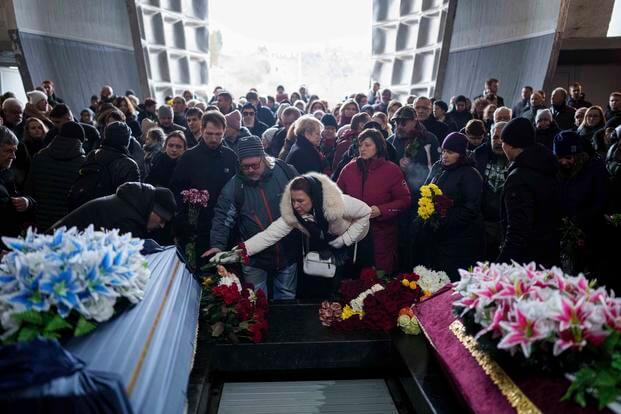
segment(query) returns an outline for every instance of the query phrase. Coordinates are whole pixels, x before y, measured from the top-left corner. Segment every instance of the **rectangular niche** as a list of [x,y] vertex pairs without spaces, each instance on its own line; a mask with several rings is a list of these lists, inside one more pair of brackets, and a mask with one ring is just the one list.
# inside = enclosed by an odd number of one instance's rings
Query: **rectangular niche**
[[384,87],[388,87],[390,84],[392,76],[392,62],[388,61],[376,61],[373,68],[372,77],[374,81],[378,81]]
[[411,78],[414,61],[413,57],[407,56],[409,57],[400,57],[395,59],[393,67],[392,82],[393,85],[407,85]]
[[168,86],[157,86],[153,89],[155,89],[155,97],[158,102],[163,102],[165,101],[165,97],[170,96],[174,96],[172,87]]
[[389,21],[398,19],[399,16],[400,0],[373,0],[373,20],[376,22]]
[[396,51],[411,50],[415,48],[417,43],[418,34],[418,30],[419,26],[418,21],[413,21],[408,24],[401,23],[398,28],[396,40]]
[[435,77],[434,72],[434,50],[429,52],[421,53],[417,53],[415,57],[412,78],[412,84],[415,84],[431,82]]
[[432,91],[430,88],[426,87],[415,87],[417,88],[412,88],[410,89],[410,93],[411,95],[415,95],[418,97],[423,96],[428,97],[432,97]]
[[173,83],[182,84],[190,84],[190,74],[188,60],[188,56],[182,55],[170,54],[169,58],[171,77]]
[[441,13],[434,15],[421,17],[419,34],[417,43],[417,47],[419,48],[436,44],[440,37],[441,17]]
[[155,81],[165,82],[169,82],[171,80],[169,66],[168,62],[168,58],[165,50],[157,52],[152,50],[148,52],[148,58],[151,75],[151,79]]
[[143,16],[143,28],[145,39],[149,44],[161,45],[164,46],[165,44],[164,27],[163,19],[161,13],[149,14],[144,13]]
[[423,0],[421,1],[422,5],[422,9],[426,11],[427,10],[435,9],[441,7],[445,4],[446,4],[447,0]]
[[419,0],[401,0],[400,7],[400,13],[401,17],[416,13],[420,12],[421,1]]
[[208,53],[209,37],[209,33],[207,27],[203,26],[195,26],[185,25],[185,33],[186,49],[192,51],[204,53]]
[[179,13],[183,12],[182,11],[182,0],[161,0],[161,8],[174,12]]
[[164,29],[167,42],[166,41],[167,46],[173,47],[179,49],[185,49],[185,33],[183,21],[179,20],[172,20],[164,19]]
[[189,62],[190,72],[190,80],[192,85],[206,85],[208,82],[208,68],[207,63],[204,59],[194,58],[190,58]]
[[203,20],[208,20],[208,0],[183,0],[183,11],[185,15],[198,19]]

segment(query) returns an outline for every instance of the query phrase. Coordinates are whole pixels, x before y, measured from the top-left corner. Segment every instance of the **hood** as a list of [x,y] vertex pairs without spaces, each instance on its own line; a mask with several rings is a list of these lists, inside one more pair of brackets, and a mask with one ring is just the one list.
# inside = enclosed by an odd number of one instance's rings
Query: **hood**
[[[343,198],[343,194],[339,187],[326,175],[318,173],[309,173],[305,175],[314,177],[321,183],[323,195],[323,208],[324,216],[329,223],[343,217],[345,209]],[[298,224],[291,202],[290,188],[291,182],[285,188],[280,204],[280,208],[281,216],[286,223],[290,226],[294,226]]]
[[514,161],[509,168],[509,172],[517,168],[525,168],[537,171],[541,174],[548,176],[556,176],[558,169],[558,162],[552,151],[540,144],[535,144],[524,149],[524,150]]
[[155,189],[152,185],[138,182],[128,182],[119,186],[116,192],[116,196],[123,200],[133,207],[136,212],[146,220],[152,210],[155,193]]
[[82,143],[79,139],[59,136],[56,136],[48,147],[48,153],[50,157],[56,160],[68,160],[76,158],[84,154]]

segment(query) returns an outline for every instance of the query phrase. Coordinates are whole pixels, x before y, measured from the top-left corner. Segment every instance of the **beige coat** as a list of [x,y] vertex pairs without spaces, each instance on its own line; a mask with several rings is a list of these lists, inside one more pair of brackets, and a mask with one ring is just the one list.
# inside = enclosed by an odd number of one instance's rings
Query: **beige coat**
[[[369,232],[371,208],[362,201],[343,194],[336,184],[325,175],[316,173],[309,174],[321,182],[323,193],[323,212],[329,226],[328,232],[334,236],[339,236],[336,243],[349,246],[363,239]],[[298,229],[308,236],[308,233],[302,224],[300,224],[295,216],[291,202],[290,182],[285,189],[280,204],[281,217],[272,223],[268,228],[244,242],[248,256],[256,254],[276,243],[287,235],[294,229]]]

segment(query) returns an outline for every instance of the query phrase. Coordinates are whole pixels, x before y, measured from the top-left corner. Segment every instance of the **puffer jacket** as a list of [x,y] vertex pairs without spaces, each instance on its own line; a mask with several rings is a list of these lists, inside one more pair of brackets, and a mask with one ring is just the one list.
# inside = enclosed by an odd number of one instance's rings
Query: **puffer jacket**
[[391,274],[395,269],[397,257],[397,249],[399,233],[399,226],[398,219],[399,215],[410,207],[411,201],[410,192],[399,167],[393,163],[384,159],[374,159],[366,161],[358,158],[346,165],[338,179],[337,184],[344,193],[363,201],[370,206],[377,206],[381,212],[380,216],[371,219],[371,232],[373,239],[375,266]]
[[[279,205],[285,188],[290,180],[297,175],[297,170],[280,160],[275,160],[275,165],[267,168],[262,178],[258,181],[250,180],[242,174],[238,174],[227,183],[220,194],[215,210],[210,238],[211,246],[225,251],[228,247],[233,230],[237,227],[241,241],[246,240],[266,229],[272,223],[280,217]],[[280,270],[295,262],[301,242],[293,233],[276,244],[251,258],[249,265],[266,270]]]
[[39,202],[35,214],[37,227],[42,231],[44,231],[68,213],[67,196],[72,185],[79,175],[79,170],[86,158],[80,140],[75,138],[57,136],[52,143],[35,155],[32,162],[30,174],[26,184],[26,192]]
[[115,147],[104,145],[101,148],[88,154],[84,163],[85,165],[91,162],[96,162],[108,166],[108,170],[110,174],[113,192],[122,184],[128,182],[139,182],[141,177],[137,163],[128,155],[127,151],[123,151]]
[[[316,173],[308,173],[321,183],[323,195],[323,212],[328,225],[328,233],[338,239],[346,246],[350,246],[361,240],[369,233],[371,208],[361,201],[342,193],[338,186],[325,175]],[[273,222],[267,229],[255,235],[244,243],[247,254],[252,256],[273,245],[289,234],[292,230],[297,229],[307,236],[310,236],[304,225],[297,220],[291,202],[290,182],[285,189],[280,204],[281,217]]]

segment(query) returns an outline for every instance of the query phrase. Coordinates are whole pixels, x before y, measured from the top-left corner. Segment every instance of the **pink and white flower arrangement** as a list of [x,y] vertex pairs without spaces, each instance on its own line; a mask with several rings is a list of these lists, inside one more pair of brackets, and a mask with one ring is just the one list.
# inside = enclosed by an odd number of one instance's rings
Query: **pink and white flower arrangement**
[[546,269],[538,268],[534,262],[523,266],[516,264],[479,264],[470,271],[460,270],[461,280],[455,283],[455,292],[461,296],[452,304],[460,312],[460,317],[471,316],[480,328],[476,337],[491,333],[491,337],[498,340],[497,347],[513,353],[521,352],[526,358],[530,357],[535,344],[544,345],[542,349],[551,348],[554,358],[569,350],[579,352],[589,345],[599,347],[612,331],[621,331],[621,300],[602,287],[596,288],[583,275],[573,276],[565,274],[558,268]]

